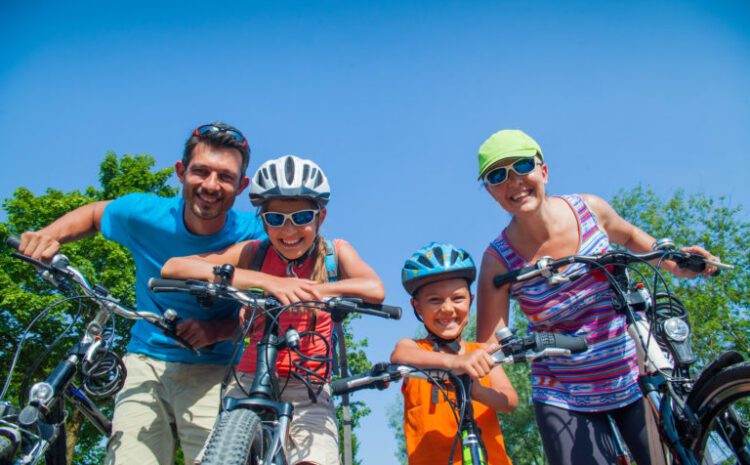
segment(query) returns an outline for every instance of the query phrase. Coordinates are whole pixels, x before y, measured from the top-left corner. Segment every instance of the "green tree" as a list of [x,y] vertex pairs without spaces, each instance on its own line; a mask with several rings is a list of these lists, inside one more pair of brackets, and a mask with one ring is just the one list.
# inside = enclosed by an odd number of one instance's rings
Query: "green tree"
[[734,270],[722,272],[719,276],[706,279],[701,277],[693,280],[671,278],[667,279],[674,294],[682,300],[689,313],[693,332],[692,341],[701,365],[715,359],[718,354],[727,350],[735,350],[747,357],[750,353],[750,319],[748,313],[750,300],[750,224],[742,219],[742,207],[731,205],[726,197],[717,198],[701,194],[687,194],[681,190],[676,192],[667,200],[660,199],[651,188],[638,187],[629,191],[621,191],[613,198],[612,205],[624,218],[658,238],[671,238],[677,246],[701,245],[725,262],[737,266]]
[[[100,188],[89,187],[82,191],[63,192],[51,188],[38,197],[26,188],[18,188],[11,197],[3,201],[2,205],[8,220],[0,224],[0,238],[2,242],[0,259],[0,364],[9,368],[16,346],[20,343],[23,330],[38,313],[61,297],[37,277],[33,268],[25,263],[10,257],[4,241],[8,236],[42,228],[67,212],[93,201],[108,200],[130,192],[149,192],[165,196],[177,195],[177,189],[166,184],[173,169],[152,170],[155,161],[147,154],[119,157],[109,152],[100,166]],[[18,403],[25,396],[30,384],[43,378],[79,337],[81,327],[87,320],[91,307],[85,308],[79,317],[79,306],[71,304],[57,306],[43,319],[38,322],[23,341],[24,345],[6,400]],[[97,235],[84,240],[64,245],[61,250],[91,281],[105,286],[126,305],[134,305],[134,265],[129,254],[124,248]],[[93,464],[102,463],[104,451],[99,433],[83,419],[79,411],[69,410],[66,427],[69,463]],[[130,324],[117,320],[118,335],[128,334]],[[100,408],[107,414],[111,414],[112,398],[100,402]],[[60,343],[46,354],[48,344],[62,334]],[[123,353],[126,338],[118,338],[118,352]],[[30,372],[38,360],[38,367]],[[74,327],[65,331],[72,322]]]

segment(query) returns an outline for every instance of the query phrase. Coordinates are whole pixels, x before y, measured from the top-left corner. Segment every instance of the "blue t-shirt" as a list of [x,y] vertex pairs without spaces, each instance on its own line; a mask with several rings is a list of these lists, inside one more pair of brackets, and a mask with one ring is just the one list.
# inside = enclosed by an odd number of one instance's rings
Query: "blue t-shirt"
[[[159,277],[162,266],[169,258],[221,250],[240,241],[265,237],[262,224],[254,214],[229,209],[225,225],[220,232],[210,235],[195,235],[186,229],[183,219],[184,200],[180,197],[166,198],[151,194],[135,193],[118,198],[107,205],[102,218],[101,231],[106,238],[122,244],[132,253],[136,267],[136,304],[139,310],[162,313],[169,308],[174,309],[183,320],[190,319],[204,320],[225,318],[237,312],[238,306],[226,301],[218,301],[209,309],[200,308],[195,297],[182,293],[152,293],[146,284],[151,277]],[[201,350],[200,357],[181,347],[172,339],[161,333],[159,329],[143,320],[139,320],[133,325],[127,350],[132,353],[140,353],[162,360],[189,363],[224,364],[230,361],[232,349],[231,341],[218,342],[211,350]]]

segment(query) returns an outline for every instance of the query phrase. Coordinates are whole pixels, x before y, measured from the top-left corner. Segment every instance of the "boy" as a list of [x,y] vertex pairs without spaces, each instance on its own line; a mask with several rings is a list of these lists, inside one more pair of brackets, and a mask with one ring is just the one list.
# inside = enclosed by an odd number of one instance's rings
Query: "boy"
[[[481,431],[490,465],[511,465],[505,450],[497,414],[512,412],[518,404],[517,396],[501,366],[496,366],[482,344],[461,341],[461,335],[469,320],[470,307],[473,300],[470,287],[476,276],[476,267],[468,252],[448,244],[432,243],[416,252],[406,262],[402,270],[402,282],[407,292],[412,296],[411,302],[416,316],[425,326],[429,336],[420,340],[404,339],[399,341],[391,357],[392,363],[407,364],[422,368],[438,368],[450,370],[459,375],[468,374],[473,380],[471,392],[476,423]],[[404,428],[409,465],[431,465],[445,463],[450,457],[458,427],[450,404],[427,380],[405,379],[402,388],[404,399]],[[453,453],[453,464],[461,464],[460,447]]]

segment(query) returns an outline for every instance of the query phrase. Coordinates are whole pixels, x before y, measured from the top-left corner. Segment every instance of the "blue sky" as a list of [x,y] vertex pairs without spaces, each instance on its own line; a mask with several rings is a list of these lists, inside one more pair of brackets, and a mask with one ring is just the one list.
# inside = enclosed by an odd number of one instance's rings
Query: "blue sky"
[[[415,334],[417,328],[398,278],[401,265],[412,251],[432,240],[454,242],[478,256],[509,219],[476,183],[476,149],[495,129],[520,127],[538,140],[549,164],[551,193],[590,192],[608,199],[619,190],[645,184],[665,196],[677,188],[725,197],[731,205],[750,205],[747,174],[750,139],[750,4],[743,1],[636,1],[560,2],[543,1],[339,2],[8,2],[0,2],[0,161],[0,197],[5,198],[21,185],[41,194],[47,186],[70,191],[97,184],[98,165],[106,151],[153,154],[159,167],[172,166],[186,137],[197,124],[220,118],[243,129],[254,151],[250,171],[261,162],[288,152],[316,160],[329,175],[333,192],[324,234],[349,240],[384,279],[389,303],[408,307],[402,322],[359,320],[353,330],[370,340],[370,359],[385,361],[398,338]],[[396,388],[357,395],[374,409],[360,433],[364,464],[391,463],[394,440],[385,426],[384,409],[399,395]],[[235,205],[246,211],[251,205],[243,195]]]

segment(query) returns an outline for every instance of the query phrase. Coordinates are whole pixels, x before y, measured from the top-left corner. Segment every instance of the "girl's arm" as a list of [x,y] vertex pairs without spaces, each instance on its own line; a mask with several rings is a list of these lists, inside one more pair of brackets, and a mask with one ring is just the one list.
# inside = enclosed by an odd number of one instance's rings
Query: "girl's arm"
[[499,413],[511,413],[518,407],[518,396],[510,381],[504,371],[503,366],[499,365],[493,368],[489,375],[490,379],[490,387],[483,386],[478,383],[474,383],[472,390],[472,398],[480,402]]
[[509,326],[509,284],[505,284],[498,289],[493,285],[493,279],[496,275],[507,273],[507,269],[502,261],[492,254],[488,247],[483,256],[478,280],[477,295],[477,341],[486,343],[495,341],[494,333],[496,329]]
[[315,291],[322,297],[344,296],[361,298],[368,303],[381,303],[385,297],[384,287],[379,277],[369,265],[365,263],[350,244],[343,240],[336,240],[336,246],[340,281],[327,283],[315,284]]
[[235,266],[235,273],[230,284],[234,287],[242,289],[260,288],[273,295],[284,305],[303,300],[319,300],[321,296],[317,292],[313,281],[302,279],[277,277],[265,273],[244,269],[251,261],[254,251],[254,244],[250,241],[245,241],[231,246],[221,251],[183,257],[175,257],[168,260],[164,265],[161,271],[162,276],[166,278],[183,279],[197,279],[207,281],[214,281],[215,277],[213,270],[214,266],[228,264]]
[[[584,193],[583,197],[588,204],[592,208],[605,232],[609,237],[610,241],[637,253],[642,253],[651,250],[656,241],[654,237],[623,219],[612,207],[609,203],[597,196]],[[662,261],[661,267],[679,277],[694,277],[699,274],[686,269],[679,268],[673,261]],[[683,247],[682,252],[688,252],[700,255],[712,261],[721,261],[700,246]],[[717,271],[715,266],[707,265],[703,274],[707,276]]]

